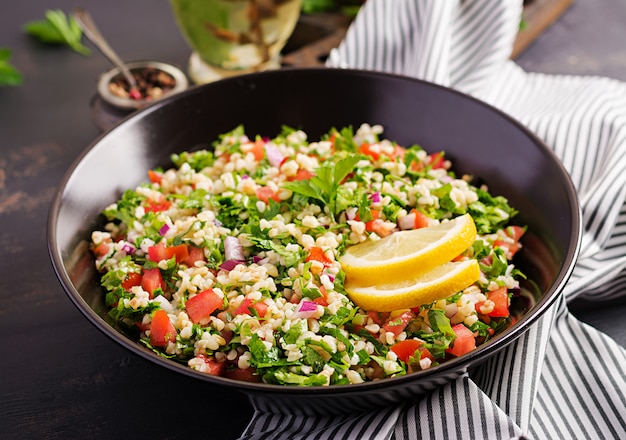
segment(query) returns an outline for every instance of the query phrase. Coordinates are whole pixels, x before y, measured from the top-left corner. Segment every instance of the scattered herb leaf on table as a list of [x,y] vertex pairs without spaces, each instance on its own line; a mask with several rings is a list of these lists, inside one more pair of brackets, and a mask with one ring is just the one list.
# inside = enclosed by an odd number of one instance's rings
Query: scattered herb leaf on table
[[4,48],[0,48],[0,85],[20,85],[23,80],[21,73],[10,63],[10,59],[12,54],[11,50]]
[[58,10],[46,10],[45,19],[27,23],[24,27],[25,32],[37,38],[44,43],[55,44],[66,44],[75,51],[83,55],[89,55],[91,51],[88,47],[84,46],[81,41],[82,35],[82,31],[73,17],[65,15],[64,11]]

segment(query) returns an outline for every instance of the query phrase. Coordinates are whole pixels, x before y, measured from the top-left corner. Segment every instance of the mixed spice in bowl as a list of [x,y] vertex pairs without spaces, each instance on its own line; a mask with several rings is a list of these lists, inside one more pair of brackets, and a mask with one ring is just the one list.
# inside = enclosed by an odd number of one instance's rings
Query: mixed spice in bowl
[[137,88],[131,88],[121,72],[118,68],[114,68],[104,73],[99,79],[97,87],[99,96],[106,102],[115,107],[123,109],[138,109],[165,97],[187,89],[188,85],[188,79],[182,71],[171,64],[154,61],[136,61],[127,63],[127,67],[137,82]]

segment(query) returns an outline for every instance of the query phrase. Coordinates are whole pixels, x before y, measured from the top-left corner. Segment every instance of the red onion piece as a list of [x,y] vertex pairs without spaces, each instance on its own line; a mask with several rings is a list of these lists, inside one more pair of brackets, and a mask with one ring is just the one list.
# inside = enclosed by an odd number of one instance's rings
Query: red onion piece
[[159,233],[162,237],[163,236],[169,231],[170,227],[168,224],[165,224],[160,228]]
[[226,236],[224,239],[225,261],[232,260],[244,261],[245,259],[242,246],[238,238],[233,236]]
[[381,199],[379,191],[374,193],[369,196],[369,197],[373,204],[374,203],[380,203]]
[[235,268],[238,264],[242,264],[245,262],[242,260],[226,260],[226,261],[222,263],[219,267],[224,270],[226,271],[230,271]]
[[298,306],[295,312],[291,317],[296,318],[308,319],[316,313],[317,309],[317,304],[311,301],[303,300]]
[[269,162],[272,166],[277,167],[281,164],[284,159],[284,155],[282,153],[277,147],[270,143],[266,143],[265,148],[266,154]]
[[128,242],[124,242],[124,243],[122,246],[122,250],[127,254],[133,254],[136,250],[136,249],[132,244]]

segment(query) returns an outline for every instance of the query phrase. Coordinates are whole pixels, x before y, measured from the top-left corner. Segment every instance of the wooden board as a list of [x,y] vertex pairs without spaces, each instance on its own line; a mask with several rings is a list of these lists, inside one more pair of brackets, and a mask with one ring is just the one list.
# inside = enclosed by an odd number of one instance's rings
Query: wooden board
[[512,60],[516,58],[571,6],[574,0],[532,0],[525,5],[524,10],[523,25],[516,39],[511,56]]

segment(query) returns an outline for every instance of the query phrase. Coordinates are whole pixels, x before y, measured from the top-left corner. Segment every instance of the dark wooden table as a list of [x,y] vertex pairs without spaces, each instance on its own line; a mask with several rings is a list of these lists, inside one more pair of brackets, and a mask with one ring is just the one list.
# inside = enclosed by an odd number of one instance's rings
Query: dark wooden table
[[[29,21],[42,18],[46,9],[60,8],[66,12],[79,5],[88,8],[111,43],[125,60],[158,59],[185,67],[190,52],[176,27],[167,2],[144,0],[95,2],[64,0],[14,3],[0,14],[0,46],[13,49],[12,63],[25,75],[22,86],[0,88],[0,248],[4,254],[0,266],[0,332],[2,336],[0,368],[0,439],[97,439],[238,438],[252,413],[247,400],[185,377],[178,377],[130,354],[97,331],[72,304],[60,287],[49,261],[46,242],[46,222],[50,203],[62,176],[81,151],[101,134],[90,112],[97,76],[110,65],[95,49],[90,57],[81,56],[64,47],[44,46],[23,33],[22,26]],[[525,68],[553,73],[595,73],[626,79],[624,47],[626,4],[603,0],[577,0],[564,16],[521,55],[518,62]],[[626,311],[625,304],[609,308],[581,307],[579,316],[608,332],[626,346],[626,326],[623,319],[615,319]]]

